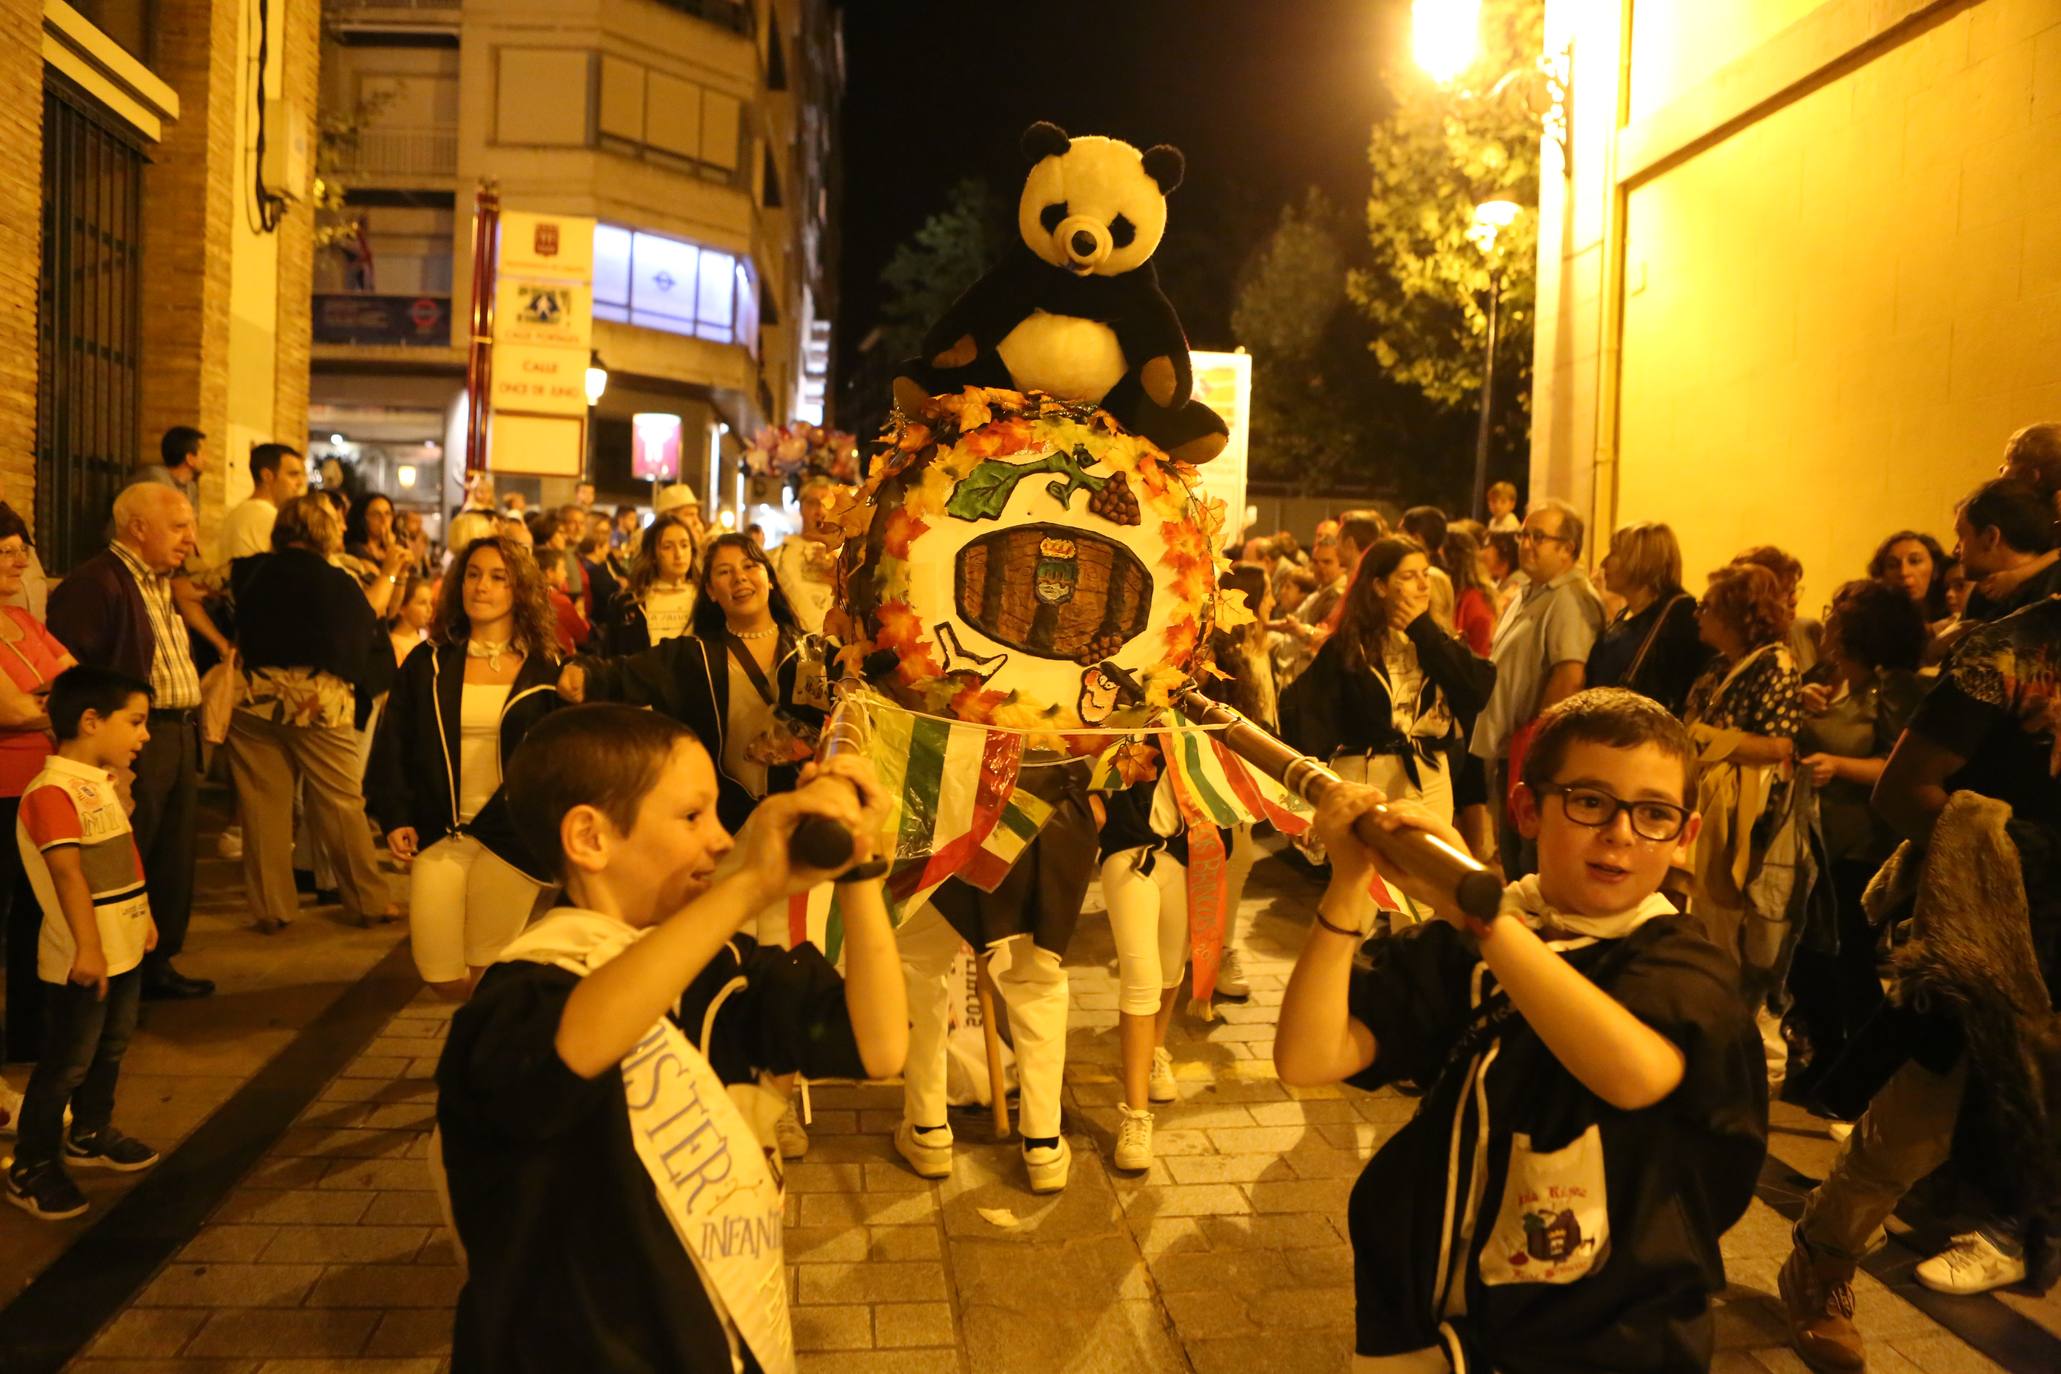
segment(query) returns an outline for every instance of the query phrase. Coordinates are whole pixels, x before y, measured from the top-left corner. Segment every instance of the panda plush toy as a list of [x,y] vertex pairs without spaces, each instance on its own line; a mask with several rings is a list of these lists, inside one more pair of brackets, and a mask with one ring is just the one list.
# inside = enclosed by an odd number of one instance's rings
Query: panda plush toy
[[1187,342],[1175,310],[1160,291],[1151,259],[1166,227],[1166,197],[1179,185],[1185,166],[1179,150],[1162,144],[1142,153],[1123,141],[1097,136],[1071,138],[1055,124],[1038,122],[1022,138],[1023,153],[1032,163],[1017,209],[1021,246],[957,300],[926,335],[923,357],[902,363],[894,389],[903,413],[916,414],[928,396],[969,386],[1003,387],[1099,404],[1132,432],[1145,436],[1175,459],[1198,464],[1216,456],[1229,441],[1225,421],[1192,395],[1192,371]]

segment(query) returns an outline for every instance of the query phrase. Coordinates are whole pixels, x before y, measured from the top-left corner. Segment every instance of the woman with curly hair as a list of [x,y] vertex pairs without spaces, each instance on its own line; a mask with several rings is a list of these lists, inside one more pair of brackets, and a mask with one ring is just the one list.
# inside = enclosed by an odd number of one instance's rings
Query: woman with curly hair
[[625,582],[614,600],[605,637],[605,650],[612,658],[638,654],[690,632],[690,623],[696,608],[696,589],[693,577],[696,544],[693,530],[679,515],[661,514],[643,532]]
[[1701,919],[1712,942],[1730,953],[1741,969],[1741,991],[1756,1010],[1768,1056],[1771,1088],[1779,1090],[1786,1067],[1786,1049],[1772,1002],[1782,984],[1792,928],[1788,903],[1756,884],[1765,856],[1778,844],[1794,841],[1785,830],[1800,821],[1785,767],[1793,758],[1801,721],[1800,680],[1785,642],[1790,625],[1789,603],[1776,575],[1760,564],[1734,563],[1713,573],[1697,612],[1701,641],[1715,651],[1714,661],[1690,689],[1684,717],[1698,750],[1697,808],[1705,819],[1692,853],[1690,912]]
[[1938,541],[1931,535],[1912,530],[1902,530],[1891,535],[1881,543],[1868,564],[1869,576],[1901,590],[1919,607],[1929,626],[1945,621],[1950,613],[1947,605],[1944,572],[1949,560]]
[[527,550],[507,537],[476,538],[457,558],[444,579],[429,638],[401,667],[375,742],[371,806],[395,858],[411,864],[409,933],[420,976],[445,996],[462,1001],[481,972],[526,922],[545,885],[546,873],[520,844],[503,793],[503,763],[531,727],[557,705],[556,623],[538,566]]

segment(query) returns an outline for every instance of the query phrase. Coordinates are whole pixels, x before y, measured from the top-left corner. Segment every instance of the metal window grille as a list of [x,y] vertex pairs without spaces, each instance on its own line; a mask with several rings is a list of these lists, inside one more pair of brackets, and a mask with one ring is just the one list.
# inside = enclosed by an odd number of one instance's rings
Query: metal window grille
[[143,154],[139,146],[97,113],[91,99],[53,75],[45,83],[42,257],[38,325],[37,482],[35,508],[38,547],[53,574],[93,553],[104,538],[112,502],[136,460],[139,417],[139,274]]

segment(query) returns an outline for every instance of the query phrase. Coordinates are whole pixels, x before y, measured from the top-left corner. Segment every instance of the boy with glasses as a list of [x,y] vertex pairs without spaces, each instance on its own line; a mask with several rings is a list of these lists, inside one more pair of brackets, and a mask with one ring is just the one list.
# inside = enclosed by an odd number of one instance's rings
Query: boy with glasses
[[[1302,1087],[1345,1080],[1369,1090],[1400,1082],[1425,1094],[1418,1114],[1373,1157],[1347,1208],[1357,1291],[1357,1367],[1394,1371],[1707,1370],[1714,1352],[1709,1297],[1725,1284],[1718,1239],[1747,1209],[1766,1149],[1767,1087],[1759,1039],[1730,961],[1657,891],[1670,866],[1694,841],[1700,820],[1689,807],[1695,752],[1684,727],[1655,702],[1619,688],[1578,692],[1543,714],[1525,762],[1517,822],[1538,847],[1539,873],[1510,885],[1494,918],[1474,923],[1409,874],[1390,869],[1353,836],[1352,822],[1382,798],[1369,788],[1341,787],[1323,803],[1316,822],[1334,864],[1331,884],[1284,996],[1274,1057],[1282,1082]],[[1361,948],[1375,871],[1445,918]],[[1460,849],[1461,836],[1419,809],[1397,803],[1380,824],[1427,830]]]

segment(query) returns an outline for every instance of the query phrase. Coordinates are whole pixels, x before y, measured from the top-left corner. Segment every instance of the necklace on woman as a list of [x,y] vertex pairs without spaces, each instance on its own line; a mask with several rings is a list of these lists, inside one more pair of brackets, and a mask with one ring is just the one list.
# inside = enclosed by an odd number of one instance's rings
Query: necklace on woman
[[749,631],[730,631],[735,637],[744,640],[761,640],[773,637],[778,633],[779,628],[777,624],[768,626],[762,629]]
[[511,649],[511,641],[488,641],[475,638],[467,638],[467,657],[486,660],[490,671],[501,671],[501,655]]

